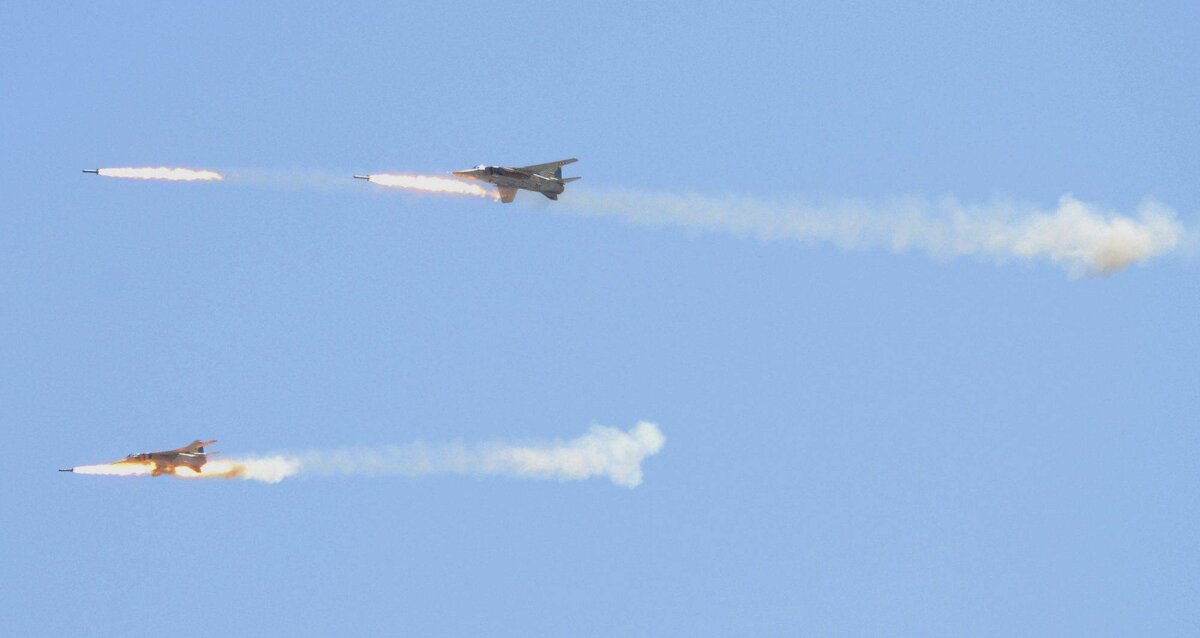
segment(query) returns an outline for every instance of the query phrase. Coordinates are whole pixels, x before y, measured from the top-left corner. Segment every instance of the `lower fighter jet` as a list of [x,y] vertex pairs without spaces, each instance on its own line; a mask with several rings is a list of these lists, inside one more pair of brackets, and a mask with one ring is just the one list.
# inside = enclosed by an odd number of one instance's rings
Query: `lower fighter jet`
[[[133,464],[152,465],[151,476],[158,476],[164,473],[173,472],[175,468],[181,466],[186,467],[197,473],[201,471],[202,466],[208,461],[205,446],[218,442],[214,440],[206,441],[196,440],[186,446],[174,450],[155,452],[133,453],[113,465]],[[60,471],[74,471],[74,467]]]
[[455,176],[487,182],[497,186],[501,202],[510,204],[514,199],[519,188],[540,193],[552,200],[557,200],[558,195],[564,192],[564,184],[580,179],[580,177],[562,178],[562,166],[575,162],[578,159],[573,158],[554,162],[515,168],[511,167],[480,165],[471,169],[452,172]]

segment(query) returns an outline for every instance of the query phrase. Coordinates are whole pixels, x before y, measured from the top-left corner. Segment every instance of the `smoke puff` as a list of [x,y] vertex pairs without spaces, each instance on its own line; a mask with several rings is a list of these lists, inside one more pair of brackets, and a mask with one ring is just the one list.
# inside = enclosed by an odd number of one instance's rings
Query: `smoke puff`
[[546,447],[504,447],[487,452],[483,457],[481,474],[503,474],[536,478],[550,478],[562,480],[578,480],[600,475],[608,476],[614,484],[631,488],[640,484],[643,477],[641,463],[644,458],[660,451],[665,443],[665,437],[653,423],[641,422],[627,433],[611,427],[593,426],[586,435],[568,442]]

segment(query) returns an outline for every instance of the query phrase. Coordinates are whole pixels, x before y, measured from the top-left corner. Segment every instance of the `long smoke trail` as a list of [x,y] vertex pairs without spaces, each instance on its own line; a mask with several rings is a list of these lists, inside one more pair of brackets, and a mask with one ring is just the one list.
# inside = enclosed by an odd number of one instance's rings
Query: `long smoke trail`
[[666,440],[657,425],[647,422],[640,422],[626,433],[617,428],[595,425],[584,435],[571,440],[538,445],[517,445],[495,444],[468,447],[460,444],[436,445],[415,444],[375,448],[358,448],[333,451],[313,451],[298,455],[298,473],[320,475],[402,475],[461,474],[487,476],[505,476],[560,480],[579,480],[606,475],[614,484],[632,488],[640,484],[643,476],[641,465],[643,459],[660,452]]
[[[294,475],[334,476],[339,475],[388,475],[419,476],[439,474],[457,474],[483,476],[503,476],[565,481],[604,476],[617,485],[632,488],[640,484],[643,478],[642,461],[662,450],[665,438],[656,424],[640,422],[628,431],[596,424],[585,434],[572,440],[530,445],[493,444],[470,446],[459,444],[429,445],[417,443],[398,446],[358,448],[209,461],[198,473],[186,467],[175,467],[173,476],[199,479],[212,478],[253,480],[274,484]],[[75,467],[72,471],[83,474],[127,476],[149,476],[154,469],[151,463],[120,462],[112,464]]]
[[178,181],[217,181],[222,180],[222,175],[216,172],[208,170],[197,170],[182,168],[160,167],[146,167],[138,168],[124,167],[122,168],[101,168],[96,170],[98,175],[106,177],[132,179]]
[[950,198],[934,204],[917,199],[877,205],[856,201],[820,206],[739,198],[719,198],[622,190],[590,191],[580,189],[561,200],[560,208],[576,215],[617,217],[633,224],[655,227],[670,226],[695,231],[727,233],[770,241],[828,242],[844,249],[860,249],[884,246],[898,253],[916,249],[935,257],[976,256],[1002,262],[1009,260],[1048,260],[1066,269],[1072,276],[1108,274],[1174,251],[1184,237],[1184,229],[1171,208],[1149,200],[1139,206],[1135,216],[1127,216],[1064,195],[1052,211],[1033,206],[1004,204],[964,205]]

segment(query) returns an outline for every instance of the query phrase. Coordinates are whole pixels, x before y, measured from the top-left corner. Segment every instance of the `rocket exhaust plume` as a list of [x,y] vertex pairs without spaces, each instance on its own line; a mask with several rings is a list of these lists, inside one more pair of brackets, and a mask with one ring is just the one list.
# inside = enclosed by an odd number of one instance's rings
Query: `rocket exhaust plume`
[[653,227],[670,226],[693,231],[716,232],[755,237],[763,241],[826,242],[843,249],[888,248],[895,252],[920,251],[937,258],[972,256],[1003,262],[1010,260],[1050,260],[1073,276],[1110,274],[1176,250],[1186,234],[1173,209],[1149,200],[1139,206],[1135,215],[1124,215],[1065,195],[1054,209],[999,203],[967,206],[949,198],[935,204],[917,199],[871,204],[854,200],[820,206],[739,198],[719,198],[623,190],[595,191],[578,190],[555,207],[578,215],[616,217],[633,224]]
[[387,187],[430,193],[450,194],[489,198],[496,198],[495,193],[477,184],[440,176],[403,174],[373,174],[369,175],[355,175],[356,179],[365,179],[371,183]]
[[120,462],[111,464],[77,466],[69,470],[75,473],[81,474],[115,476],[133,476],[148,475],[152,473],[154,467],[152,463],[131,463]]
[[153,167],[133,168],[125,167],[123,168],[101,168],[83,171],[89,173],[93,173],[106,177],[133,179],[177,181],[219,181],[223,179],[222,175],[216,172],[207,170],[196,170],[183,168]]
[[[666,441],[656,424],[640,422],[628,431],[594,424],[583,436],[566,441],[520,445],[495,443],[469,446],[460,443],[437,445],[418,443],[396,446],[355,448],[233,459],[209,460],[198,472],[185,466],[176,466],[169,471],[173,476],[191,479],[239,479],[275,483],[296,475],[328,476],[345,475],[381,476],[420,476],[440,474],[499,476],[562,481],[606,477],[616,485],[632,489],[643,480],[642,460],[660,452]],[[111,464],[73,467],[74,473],[113,476],[150,476],[155,464],[148,462],[123,461]]]
[[[173,467],[165,472],[181,478],[212,479],[210,478],[256,480],[269,483],[275,483],[296,472],[296,461],[281,457],[273,456],[260,458],[232,459],[211,460],[204,464],[199,472],[183,465]],[[151,476],[154,472],[155,464],[151,462],[129,461],[121,461],[117,463],[79,466],[70,469],[73,473],[81,474],[111,476]]]

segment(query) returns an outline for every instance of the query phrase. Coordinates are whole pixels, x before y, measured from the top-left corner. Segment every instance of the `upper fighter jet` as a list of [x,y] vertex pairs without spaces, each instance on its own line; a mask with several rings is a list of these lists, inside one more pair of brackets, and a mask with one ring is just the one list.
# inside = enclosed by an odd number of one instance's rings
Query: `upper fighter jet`
[[576,158],[517,168],[509,167],[481,165],[471,169],[453,172],[454,176],[488,182],[497,186],[501,202],[512,203],[518,189],[522,189],[538,192],[552,200],[557,200],[558,195],[564,192],[564,184],[580,179],[580,177],[562,178],[562,166],[575,162]]
[[[182,466],[187,467],[197,473],[201,471],[202,466],[207,462],[207,454],[204,446],[216,443],[216,440],[204,441],[196,440],[186,446],[174,450],[155,452],[133,453],[115,464],[134,464],[153,465],[151,472],[152,476],[158,476],[164,473],[173,472],[176,467]],[[65,469],[59,471],[72,471],[72,469]]]

